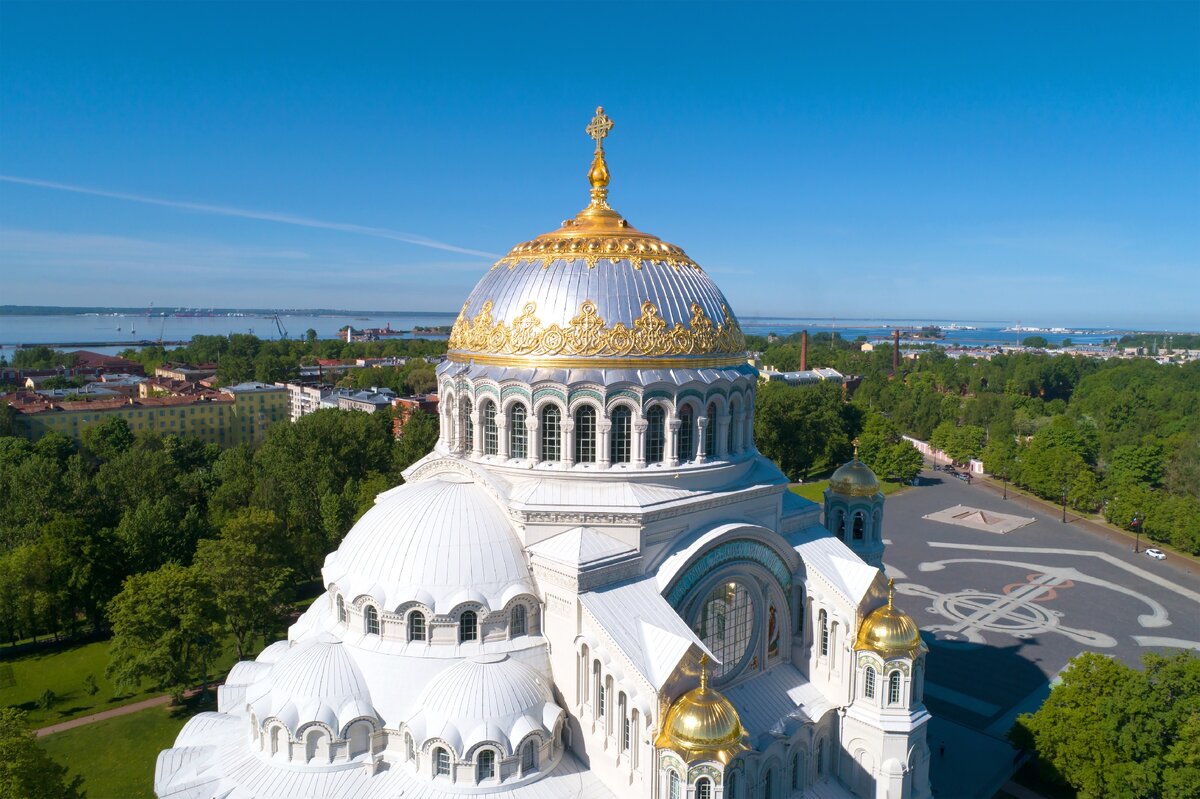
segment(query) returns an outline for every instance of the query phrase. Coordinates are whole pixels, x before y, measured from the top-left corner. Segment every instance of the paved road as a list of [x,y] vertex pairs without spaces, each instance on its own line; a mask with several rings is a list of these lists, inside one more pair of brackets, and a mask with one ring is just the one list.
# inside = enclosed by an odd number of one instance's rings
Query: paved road
[[[1161,562],[1131,551],[1130,543],[1076,517],[1064,525],[1057,510],[1025,498],[1002,499],[998,492],[929,471],[922,474],[923,485],[887,498],[884,516],[885,566],[896,582],[897,604],[915,618],[929,647],[925,702],[936,719],[930,730],[934,786],[940,796],[990,796],[1012,766],[1012,751],[999,744],[1019,712],[1036,709],[1048,692],[1050,682],[1080,651],[1098,651],[1137,666],[1145,651],[1169,652],[1181,647],[1200,650],[1200,575],[1194,562],[1178,556]],[[957,505],[1034,519],[1031,523],[1003,534],[923,518]]]

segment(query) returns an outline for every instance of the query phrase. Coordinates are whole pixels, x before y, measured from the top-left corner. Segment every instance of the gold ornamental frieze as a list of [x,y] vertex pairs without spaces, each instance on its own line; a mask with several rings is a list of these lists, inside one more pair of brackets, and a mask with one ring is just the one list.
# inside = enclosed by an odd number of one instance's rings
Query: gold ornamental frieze
[[515,246],[507,255],[496,262],[493,267],[507,266],[510,270],[522,263],[548,268],[556,261],[584,261],[589,268],[595,268],[600,261],[607,261],[614,265],[627,260],[635,270],[641,270],[646,264],[659,263],[672,267],[677,271],[682,267],[700,270],[699,266],[681,248],[651,237],[626,237],[606,235],[582,236],[548,235]]
[[465,304],[452,329],[448,344],[449,350],[484,355],[551,357],[648,357],[655,358],[728,354],[739,354],[745,351],[744,335],[726,307],[722,305],[723,321],[714,324],[698,303],[691,303],[691,317],[687,326],[680,322],[670,325],[659,313],[657,306],[649,300],[642,303],[640,317],[629,326],[622,322],[610,325],[600,316],[595,301],[584,300],[568,326],[553,324],[544,327],[536,315],[537,307],[534,301],[525,302],[520,315],[510,323],[492,318],[493,301],[487,300],[474,317],[467,317]]

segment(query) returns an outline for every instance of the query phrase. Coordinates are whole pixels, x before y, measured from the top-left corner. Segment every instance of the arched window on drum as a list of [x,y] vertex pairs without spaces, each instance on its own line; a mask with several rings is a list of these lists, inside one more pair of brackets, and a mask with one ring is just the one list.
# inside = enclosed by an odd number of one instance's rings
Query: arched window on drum
[[561,460],[561,410],[555,405],[546,405],[541,409],[540,430],[540,460],[547,462],[557,462]]
[[584,406],[575,411],[575,459],[577,463],[596,463],[596,410],[590,406]]
[[660,463],[664,458],[665,432],[665,411],[661,405],[653,405],[646,412],[646,419],[647,425],[645,443],[645,459],[647,464]]
[[485,455],[496,455],[498,451],[498,433],[496,419],[496,404],[490,400],[485,400],[482,409],[483,437],[483,451]]
[[631,442],[632,434],[632,413],[629,407],[621,405],[613,409],[610,415],[611,424],[610,443],[610,462],[614,464],[631,462],[632,446]]
[[677,440],[677,452],[678,460],[682,463],[694,460],[696,456],[696,420],[695,413],[691,405],[684,404],[679,411],[680,426]]
[[526,459],[528,455],[528,432],[526,427],[527,413],[525,405],[516,402],[509,410],[509,423],[508,427],[509,443],[509,457],[516,459]]

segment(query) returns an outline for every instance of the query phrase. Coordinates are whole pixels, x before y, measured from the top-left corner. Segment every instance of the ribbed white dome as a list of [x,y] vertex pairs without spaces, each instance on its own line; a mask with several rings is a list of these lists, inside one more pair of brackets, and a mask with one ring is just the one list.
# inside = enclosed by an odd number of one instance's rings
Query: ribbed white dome
[[278,718],[295,734],[299,728],[311,722],[322,722],[338,736],[346,724],[358,717],[377,717],[371,704],[370,693],[362,674],[341,642],[328,635],[296,643],[262,676],[246,689],[245,700],[260,724],[271,718]]
[[438,738],[451,744],[461,753],[480,743],[495,742],[511,751],[530,732],[539,731],[546,737],[552,736],[553,728],[563,711],[554,703],[549,681],[531,667],[505,655],[488,655],[465,660],[446,670],[427,685],[419,701],[420,709],[408,723],[408,729],[423,742],[431,738]]
[[534,591],[523,549],[502,509],[483,488],[463,477],[443,474],[428,480],[406,484],[382,495],[347,535],[340,548],[326,558],[324,573],[326,584],[335,584],[348,601],[367,593],[389,611],[411,600],[423,601],[439,613],[449,612],[456,605],[467,600],[481,602],[496,610],[515,594]]

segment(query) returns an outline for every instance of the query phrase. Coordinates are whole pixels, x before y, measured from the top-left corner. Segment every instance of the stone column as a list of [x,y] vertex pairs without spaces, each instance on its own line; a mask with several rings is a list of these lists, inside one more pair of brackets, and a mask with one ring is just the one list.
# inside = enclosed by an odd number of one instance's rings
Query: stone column
[[525,422],[527,441],[526,445],[529,460],[535,466],[539,463],[540,455],[540,441],[538,437],[539,423],[538,417],[531,413],[527,417]]
[[707,451],[707,441],[706,430],[710,420],[708,416],[699,416],[697,419],[697,433],[698,434],[696,463],[703,463],[709,460],[710,455]]
[[561,423],[562,435],[562,461],[566,467],[570,467],[574,465],[575,423],[573,418],[567,417],[565,413]]
[[733,416],[734,431],[733,442],[735,452],[741,452],[744,448],[744,431],[745,413],[740,411]]
[[716,451],[713,457],[720,458],[728,458],[731,454],[727,448],[729,430],[729,426],[731,422],[731,415],[726,411],[718,416],[715,438]]
[[473,407],[469,414],[472,424],[471,456],[477,458],[481,455],[483,448],[482,444],[483,436],[483,432],[481,422],[481,414],[478,407]]
[[638,420],[633,422],[632,428],[633,432],[632,437],[632,462],[635,468],[642,469],[646,467],[645,448],[645,434],[648,427],[648,422],[644,420]]
[[664,458],[665,465],[668,467],[676,467],[679,463],[678,454],[676,450],[676,442],[682,422],[678,419],[671,419],[665,427]]
[[597,447],[596,458],[598,465],[602,468],[608,468],[610,465],[610,447],[612,424],[611,420],[606,417],[597,420]]
[[497,409],[496,421],[497,433],[497,455],[502,459],[509,459],[508,415]]

